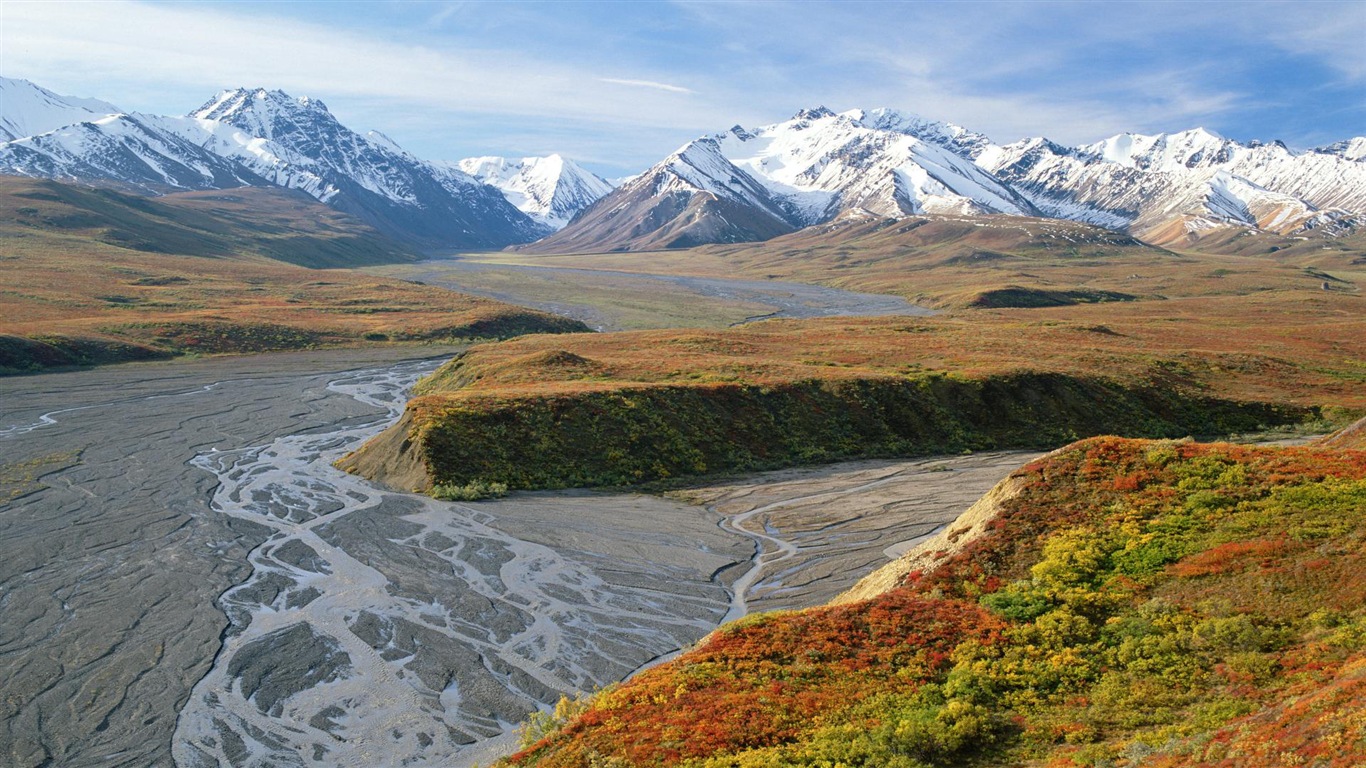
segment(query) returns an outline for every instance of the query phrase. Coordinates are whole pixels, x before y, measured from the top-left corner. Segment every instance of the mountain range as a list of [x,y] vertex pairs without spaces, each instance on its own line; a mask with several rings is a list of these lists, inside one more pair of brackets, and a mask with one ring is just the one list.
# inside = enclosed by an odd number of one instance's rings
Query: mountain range
[[761,240],[846,216],[901,217],[926,214],[1004,214],[1075,220],[1125,232],[1160,245],[1190,244],[1213,231],[1234,228],[1291,235],[1312,231],[1329,235],[1359,227],[1366,212],[1366,139],[1357,138],[1296,154],[1279,142],[1242,144],[1201,129],[1158,135],[1123,134],[1091,145],[1069,148],[1039,137],[1001,146],[968,129],[887,109],[835,113],[823,107],[799,112],[787,121],[752,129],[735,126],[726,132],[697,138],[600,200],[564,229],[523,249],[538,252],[642,250]]
[[[554,217],[520,211],[502,191],[462,171],[457,164],[430,162],[417,158],[377,132],[362,135],[341,124],[319,100],[263,89],[226,89],[184,117],[126,113],[107,103],[61,96],[26,81],[2,79],[4,101],[0,113],[0,129],[9,139],[0,143],[0,173],[113,185],[153,194],[253,186],[277,186],[301,191],[402,241],[426,247],[495,248],[534,240],[554,230],[547,222],[567,220],[575,211],[562,193]],[[571,174],[587,172],[563,161],[534,164],[541,172],[529,187],[555,197],[559,181],[546,173],[557,168]],[[589,180],[577,175],[569,183],[581,204],[606,183],[590,175]],[[516,187],[515,172],[501,180]]]
[[152,194],[271,185],[297,190],[410,244],[430,248],[498,248],[513,245],[535,252],[642,250],[764,240],[841,218],[1000,214],[1074,220],[1115,230],[1164,246],[1190,245],[1216,232],[1268,232],[1284,236],[1335,236],[1366,224],[1366,138],[1358,137],[1297,153],[1279,142],[1236,142],[1202,129],[1155,135],[1125,133],[1092,144],[1070,147],[1037,137],[1000,146],[970,129],[889,109],[833,111],[823,107],[802,110],[788,120],[756,128],[736,127],[690,141],[644,172],[614,185],[560,155],[522,158],[478,157],[452,162],[419,159],[379,132],[359,133],[341,124],[320,100],[263,89],[225,89],[185,117],[126,113],[103,101],[64,97],[22,80],[0,79],[0,173],[116,186]]

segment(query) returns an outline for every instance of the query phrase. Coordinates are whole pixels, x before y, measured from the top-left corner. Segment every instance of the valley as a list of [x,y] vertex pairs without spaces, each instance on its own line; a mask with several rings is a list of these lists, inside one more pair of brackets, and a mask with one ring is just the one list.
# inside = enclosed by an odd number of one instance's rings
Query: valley
[[[261,87],[226,88],[186,113],[149,115],[0,76],[0,667],[0,763],[19,766],[421,766],[911,768],[1008,765],[1090,768],[1301,763],[1329,768],[1366,762],[1366,609],[1359,575],[1366,546],[1366,156],[1362,137],[1296,148],[1194,128],[1065,144],[1037,135],[1001,144],[972,129],[891,109],[808,107],[779,122],[701,133],[670,118],[629,140],[694,138],[608,182],[610,142],[595,143],[593,163],[531,153],[516,129],[462,160],[424,160],[383,133],[344,124],[367,109]],[[701,100],[701,87],[591,76],[586,82]],[[432,132],[498,123],[487,103]],[[405,131],[425,108],[381,113]],[[1244,445],[1285,436],[1302,445]]]
[[[471,254],[453,258],[428,260],[410,264],[366,268],[368,273],[416,281],[570,317],[601,331],[694,327],[728,327],[762,319],[840,316],[928,315],[933,311],[887,294],[862,293],[799,282],[655,274],[646,272],[589,269],[502,263],[485,254]],[[651,266],[636,262],[637,269]]]
[[[825,601],[889,558],[887,543],[912,540],[951,520],[962,506],[1027,457],[1007,454],[833,466],[701,486],[688,492],[689,503],[629,493],[530,494],[466,505],[383,491],[328,467],[329,460],[383,426],[402,407],[402,386],[440,360],[394,364],[402,350],[339,350],[116,368],[0,381],[5,465],[39,465],[35,478],[9,494],[3,519],[5,607],[5,761],[10,764],[117,765],[180,764],[344,764],[381,753],[445,764],[563,694],[609,684],[654,658],[699,639],[725,618],[758,609],[807,607]],[[307,659],[313,673],[286,660]],[[79,724],[101,723],[93,736]]]

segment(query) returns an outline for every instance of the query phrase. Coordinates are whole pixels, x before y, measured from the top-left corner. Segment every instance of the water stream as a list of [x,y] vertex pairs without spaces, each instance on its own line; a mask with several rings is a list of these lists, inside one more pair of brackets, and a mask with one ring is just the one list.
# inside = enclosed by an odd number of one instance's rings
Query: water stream
[[198,683],[178,719],[172,754],[180,766],[326,765],[330,766],[445,765],[476,741],[495,736],[560,695],[608,683],[644,662],[693,641],[715,626],[730,602],[724,585],[699,571],[662,563],[657,574],[632,573],[612,556],[611,547],[585,542],[583,551],[526,540],[496,526],[498,503],[458,504],[383,492],[330,464],[399,416],[407,386],[433,366],[423,363],[352,374],[331,383],[328,388],[385,410],[384,415],[324,431],[284,436],[263,445],[201,454],[192,463],[218,477],[212,510],[267,526],[274,532],[250,554],[252,577],[218,599],[232,622],[211,671]]

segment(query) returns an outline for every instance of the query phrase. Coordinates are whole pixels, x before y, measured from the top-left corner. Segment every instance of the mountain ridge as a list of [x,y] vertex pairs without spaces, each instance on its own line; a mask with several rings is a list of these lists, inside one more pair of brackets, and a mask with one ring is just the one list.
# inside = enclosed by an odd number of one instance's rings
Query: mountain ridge
[[537,239],[551,230],[510,205],[501,192],[448,165],[428,162],[406,152],[381,134],[372,139],[339,123],[321,100],[256,87],[224,90],[184,117],[114,112],[107,115],[92,107],[106,103],[63,97],[23,81],[0,78],[5,89],[25,95],[23,100],[7,99],[0,111],[6,119],[4,131],[44,128],[36,134],[0,141],[0,173],[119,187],[149,194],[255,186],[277,186],[299,190],[406,243],[425,248],[496,248]]
[[[823,106],[801,110],[788,120],[752,129],[737,125],[726,131],[697,138],[619,188],[565,230],[519,250],[550,253],[635,250],[762,240],[858,211],[895,218],[927,214],[1008,214],[1072,220],[1131,234],[1158,245],[1187,246],[1230,228],[1284,235],[1355,231],[1366,206],[1366,138],[1355,138],[1297,153],[1278,141],[1239,143],[1202,128],[1168,134],[1122,134],[1071,148],[1038,136],[999,146],[984,135],[959,126],[885,108],[837,113]],[[769,226],[737,226],[735,220],[757,219]]]
[[126,187],[146,194],[270,185],[299,190],[409,244],[426,249],[515,247],[533,253],[633,251],[766,240],[851,214],[899,218],[930,214],[1032,216],[1077,221],[1119,231],[1163,247],[1199,247],[1200,241],[1226,241],[1237,233],[1330,237],[1359,230],[1366,215],[1366,137],[1356,137],[1298,152],[1277,141],[1234,141],[1202,128],[1161,134],[1123,133],[1071,148],[1039,136],[1001,145],[971,129],[889,108],[836,112],[824,106],[802,109],[783,122],[698,136],[644,172],[612,184],[559,155],[537,158],[472,157],[456,162],[422,160],[380,132],[358,133],[340,123],[321,100],[258,87],[223,90],[183,117],[127,113],[104,101],[63,97],[26,81],[0,78],[0,173]]

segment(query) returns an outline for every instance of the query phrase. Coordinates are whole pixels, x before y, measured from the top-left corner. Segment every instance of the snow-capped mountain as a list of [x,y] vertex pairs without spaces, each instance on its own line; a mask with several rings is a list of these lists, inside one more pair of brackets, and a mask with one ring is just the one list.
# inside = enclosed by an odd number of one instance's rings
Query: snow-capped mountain
[[1366,137],[1356,137],[1331,144],[1325,147],[1316,148],[1312,151],[1317,153],[1335,155],[1351,161],[1366,162]]
[[319,100],[262,89],[225,90],[187,117],[165,117],[137,114],[93,115],[90,103],[60,97],[30,85],[22,94],[38,93],[48,104],[45,121],[31,117],[40,111],[26,107],[37,98],[27,98],[0,105],[0,112],[14,128],[43,127],[73,115],[75,122],[0,143],[0,173],[111,184],[157,194],[173,191],[273,185],[299,190],[335,208],[351,214],[393,236],[426,246],[487,248],[531,241],[551,231],[514,208],[499,192],[455,168],[419,160],[377,132],[365,137],[341,125]]
[[760,239],[829,220],[844,211],[861,210],[890,218],[922,213],[984,214],[995,213],[1026,215],[1037,213],[1028,201],[978,166],[972,159],[990,145],[986,137],[959,127],[885,109],[835,113],[823,107],[800,111],[791,120],[750,130],[737,125],[727,132],[694,140],[600,201],[564,230],[534,246],[551,250],[593,247],[632,248],[678,247],[704,242],[729,242]]
[[612,191],[613,186],[607,181],[558,154],[514,159],[490,156],[469,158],[459,161],[457,168],[482,182],[499,189],[514,206],[535,220],[555,230],[561,229],[582,210]]
[[118,108],[103,101],[62,96],[40,87],[26,80],[0,77],[0,141],[7,141],[43,133],[78,122],[92,120],[121,112]]
[[1213,227],[1242,226],[1289,234],[1366,212],[1366,164],[1352,160],[1354,145],[1351,141],[1320,150],[1296,154],[1278,142],[1241,144],[1200,128],[1171,134],[1121,134],[1093,144],[1068,149],[1043,139],[1029,139],[1001,147],[988,147],[979,154],[976,162],[1028,198],[1045,216],[1078,220],[1129,231],[1155,242],[1170,243]]
[[120,185],[154,193],[170,190],[200,190],[269,184],[267,180],[242,165],[201,146],[192,129],[174,131],[166,129],[175,119],[133,114],[117,114],[82,122],[0,144],[0,173],[73,181],[112,181]]
[[1330,235],[1359,228],[1366,219],[1366,136],[1296,153],[1279,142],[1235,142],[1202,129],[1155,135],[1127,133],[1072,148],[1037,137],[999,146],[972,130],[890,109],[832,111],[823,107],[804,110],[785,121],[751,129],[739,126],[689,142],[648,170],[614,185],[559,156],[515,159],[476,156],[456,163],[422,161],[376,130],[364,135],[343,126],[319,100],[262,89],[226,89],[186,117],[166,117],[122,112],[102,101],[64,97],[25,81],[0,78],[0,173],[118,185],[152,193],[274,185],[300,191],[404,240],[431,247],[489,248],[540,240],[531,248],[546,251],[672,248],[709,243],[763,240],[840,217],[903,217],[922,214],[1039,216],[1074,220],[1132,234],[1157,244],[1181,244],[1230,227],[1292,235],[1307,231]]
[[190,115],[194,119],[227,125],[293,153],[294,165],[302,165],[336,191],[327,195],[326,203],[388,231],[402,233],[409,239],[470,247],[488,247],[532,240],[546,232],[505,200],[501,194],[464,173],[420,160],[385,138],[374,141],[341,125],[320,100],[261,89],[239,89],[223,91]]

